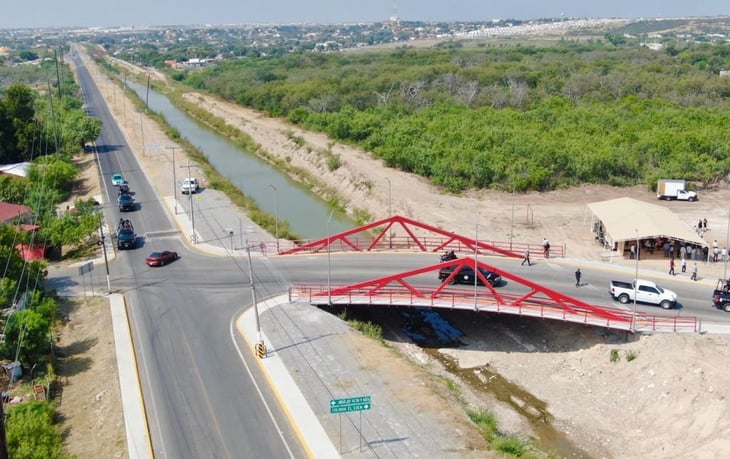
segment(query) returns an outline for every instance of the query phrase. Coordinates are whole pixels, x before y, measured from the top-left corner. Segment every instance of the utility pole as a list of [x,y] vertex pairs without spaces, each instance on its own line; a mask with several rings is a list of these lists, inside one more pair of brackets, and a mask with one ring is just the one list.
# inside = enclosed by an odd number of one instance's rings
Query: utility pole
[[9,455],[7,447],[6,426],[6,420],[4,410],[4,400],[0,400],[0,459],[8,459]]
[[[191,240],[194,244],[197,243],[197,239],[195,231],[194,209],[193,206],[193,192],[190,188],[188,191],[190,207],[190,216],[191,220],[192,228]],[[187,165],[179,166],[182,168],[188,168],[188,173],[187,177],[190,178],[191,176],[190,170],[192,166],[191,162],[189,160]]]
[[110,276],[109,269],[108,260],[106,251],[105,238],[103,231],[103,226],[102,213],[100,210],[99,215],[99,228],[100,236],[102,247],[104,257],[106,272],[107,289],[110,295],[111,293]]
[[272,188],[274,191],[275,216],[275,228],[276,246],[277,256],[280,252],[279,243],[279,228],[278,205],[278,196],[277,198],[278,190],[274,185],[270,184],[268,186]]

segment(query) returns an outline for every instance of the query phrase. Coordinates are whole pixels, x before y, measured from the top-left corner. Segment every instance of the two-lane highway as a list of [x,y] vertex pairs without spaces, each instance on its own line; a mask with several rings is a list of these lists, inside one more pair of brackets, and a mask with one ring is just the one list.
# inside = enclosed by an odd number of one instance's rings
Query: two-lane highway
[[[239,260],[208,257],[188,249],[175,234],[177,229],[148,180],[108,110],[86,67],[76,60],[80,82],[88,110],[103,121],[103,128],[96,145],[109,205],[105,206],[105,216],[113,229],[120,216],[131,219],[138,234],[139,249],[119,251],[111,267],[112,289],[124,294],[128,309],[155,457],[186,458],[215,457],[306,457],[306,453],[262,377],[249,352],[238,353],[244,345],[238,337],[229,333],[231,321],[251,301],[247,271]],[[116,209],[116,189],[110,183],[110,175],[118,172],[123,173],[141,206],[139,210],[122,214]],[[181,254],[181,259],[163,268],[149,268],[143,261],[149,252],[162,249],[174,250]],[[276,290],[285,292],[286,286],[280,285]]]

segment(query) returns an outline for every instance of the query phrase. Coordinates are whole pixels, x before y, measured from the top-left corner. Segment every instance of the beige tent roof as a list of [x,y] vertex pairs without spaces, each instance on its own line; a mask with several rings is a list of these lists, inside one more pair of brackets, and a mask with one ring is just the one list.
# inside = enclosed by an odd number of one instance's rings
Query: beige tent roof
[[587,205],[595,217],[603,223],[604,231],[612,241],[617,242],[636,239],[638,229],[638,237],[642,239],[657,237],[664,237],[682,241],[695,243],[704,246],[709,244],[675,214],[668,209],[659,205],[651,204],[626,197],[611,200],[592,203]]

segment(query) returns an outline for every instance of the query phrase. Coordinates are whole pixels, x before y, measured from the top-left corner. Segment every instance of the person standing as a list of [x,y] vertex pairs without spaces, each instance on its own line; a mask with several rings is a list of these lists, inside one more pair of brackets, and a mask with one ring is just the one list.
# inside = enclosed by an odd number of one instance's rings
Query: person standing
[[544,255],[546,259],[549,259],[550,244],[547,238],[544,238],[542,243],[544,251]]
[[636,254],[635,255],[636,249],[635,245],[632,245],[630,248],[630,260],[632,260],[635,258]]
[[579,268],[575,271],[576,287],[579,287],[582,274],[580,270],[580,268]]
[[706,218],[704,218],[703,221],[703,226],[705,231],[707,231],[708,227],[708,223]]
[[670,264],[669,275],[675,275],[675,260],[673,256],[670,259]]
[[530,256],[530,252],[529,248],[527,248],[524,253],[523,259],[521,265],[523,266],[527,261],[528,266],[531,266]]
[[696,261],[693,265],[692,269],[691,280],[697,281],[697,275],[698,269]]

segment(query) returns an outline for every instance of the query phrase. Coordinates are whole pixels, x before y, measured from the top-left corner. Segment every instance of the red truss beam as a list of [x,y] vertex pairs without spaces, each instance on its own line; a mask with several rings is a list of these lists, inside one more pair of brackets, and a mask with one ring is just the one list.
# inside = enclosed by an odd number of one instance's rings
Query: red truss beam
[[[414,296],[420,298],[438,299],[452,280],[464,266],[474,267],[475,262],[474,258],[465,257],[421,268],[333,289],[329,295],[336,296],[358,295],[375,296],[398,287],[406,289]],[[565,312],[572,314],[582,314],[588,312],[607,319],[624,322],[631,321],[630,316],[619,315],[608,309],[587,303],[581,300],[574,298],[488,264],[477,259],[476,263],[477,267],[491,271],[523,287],[527,288],[527,292],[515,293],[501,293],[501,289],[490,286],[479,269],[475,270],[485,286],[479,286],[479,297],[491,296],[497,304],[509,306],[546,305],[562,307]],[[414,276],[426,273],[433,272],[436,279],[441,268],[456,266],[450,276],[443,280],[439,286],[432,290],[428,287],[411,285],[407,279]],[[319,295],[328,295],[326,290]]]
[[[457,243],[471,251],[482,253],[490,252],[509,257],[521,258],[521,253],[493,245],[483,241],[475,241],[475,239],[464,236],[402,216],[396,215],[314,241],[309,242],[281,252],[281,255],[309,252],[318,253],[327,250],[328,246],[348,247],[355,251],[371,251],[387,244],[387,239],[393,227],[402,229],[407,234],[407,239],[422,251],[438,252],[447,248],[452,244]],[[434,246],[430,246],[422,238],[415,234],[414,229],[423,230],[442,236],[444,239]],[[352,241],[352,236],[360,235],[369,236],[361,238],[367,243],[360,245],[360,239]],[[369,234],[362,234],[375,229],[375,237],[371,240]]]

